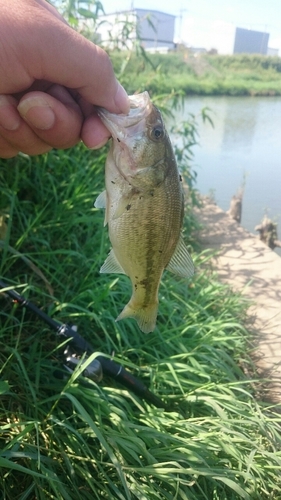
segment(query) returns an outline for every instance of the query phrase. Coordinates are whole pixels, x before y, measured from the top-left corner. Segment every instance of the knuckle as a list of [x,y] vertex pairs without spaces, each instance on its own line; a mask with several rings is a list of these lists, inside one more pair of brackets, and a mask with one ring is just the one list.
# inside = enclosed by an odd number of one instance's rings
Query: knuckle
[[5,159],[11,158],[17,155],[19,151],[19,150],[11,145],[1,137],[0,138],[0,158]]

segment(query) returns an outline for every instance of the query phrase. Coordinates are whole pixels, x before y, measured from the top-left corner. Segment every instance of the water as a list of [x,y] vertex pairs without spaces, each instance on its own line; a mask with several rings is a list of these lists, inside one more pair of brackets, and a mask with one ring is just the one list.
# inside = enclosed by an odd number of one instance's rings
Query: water
[[177,120],[188,119],[188,113],[199,115],[201,109],[206,106],[212,109],[211,115],[214,123],[214,128],[209,124],[204,124],[199,119],[200,146],[194,148],[196,168],[198,175],[197,187],[202,194],[212,194],[218,205],[225,210],[229,208],[231,197],[236,194],[240,186],[245,182],[242,217],[241,225],[255,234],[254,228],[261,220],[265,213],[278,224],[279,234],[281,240],[281,97],[216,97],[190,97],[186,98],[184,109],[177,114]]

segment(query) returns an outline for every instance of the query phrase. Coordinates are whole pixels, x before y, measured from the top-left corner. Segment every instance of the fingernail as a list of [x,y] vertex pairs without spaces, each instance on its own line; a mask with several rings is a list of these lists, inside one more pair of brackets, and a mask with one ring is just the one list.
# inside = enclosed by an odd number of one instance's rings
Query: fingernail
[[122,85],[118,82],[118,87],[115,96],[114,101],[116,106],[117,106],[121,113],[128,114],[130,109],[130,105],[127,93],[126,92]]
[[51,129],[55,122],[55,115],[53,111],[48,102],[40,97],[31,97],[25,99],[21,101],[17,108],[19,112],[23,119],[33,127],[42,130],[46,130]]
[[0,125],[5,129],[9,131],[14,131],[18,129],[20,125],[20,121],[21,121],[15,106],[10,101],[8,96],[2,95],[0,97]]

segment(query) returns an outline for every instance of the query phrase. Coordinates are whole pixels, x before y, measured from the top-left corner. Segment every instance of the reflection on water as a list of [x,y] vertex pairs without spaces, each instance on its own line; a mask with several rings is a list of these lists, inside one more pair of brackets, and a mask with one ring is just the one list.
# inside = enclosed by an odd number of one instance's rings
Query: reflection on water
[[228,153],[233,150],[236,150],[237,147],[245,152],[243,153],[250,152],[255,132],[256,124],[258,120],[259,105],[258,101],[254,106],[245,107],[245,102],[241,101],[236,103],[235,107],[234,109],[233,100],[225,100],[224,112],[224,116],[221,116],[223,133],[221,148],[222,151]]
[[214,193],[215,201],[225,210],[229,209],[230,200],[245,180],[245,189],[243,202],[242,225],[252,232],[265,213],[271,218],[278,222],[279,238],[281,240],[281,97],[207,97],[190,97],[186,98],[184,110],[177,113],[177,122],[187,118],[189,112],[198,115],[203,107],[209,107],[212,111],[211,115],[214,123],[214,128],[208,123],[203,124],[201,120],[199,126],[200,146],[194,149],[198,175],[197,187],[201,193],[206,194]]

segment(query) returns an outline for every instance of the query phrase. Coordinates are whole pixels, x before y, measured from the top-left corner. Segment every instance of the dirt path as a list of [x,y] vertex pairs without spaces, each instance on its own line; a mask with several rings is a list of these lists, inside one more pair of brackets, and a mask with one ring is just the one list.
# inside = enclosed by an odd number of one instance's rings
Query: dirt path
[[258,239],[258,237],[246,231],[210,200],[204,199],[203,209],[196,210],[197,218],[204,227],[198,234],[198,239],[204,248],[210,248],[219,250],[218,256],[214,260],[214,266],[220,279],[224,282],[229,284],[232,288],[244,292],[242,293],[254,302],[249,310],[249,317],[250,327],[256,336],[257,346],[254,357],[260,376],[269,379],[270,399],[281,404],[281,258]]

